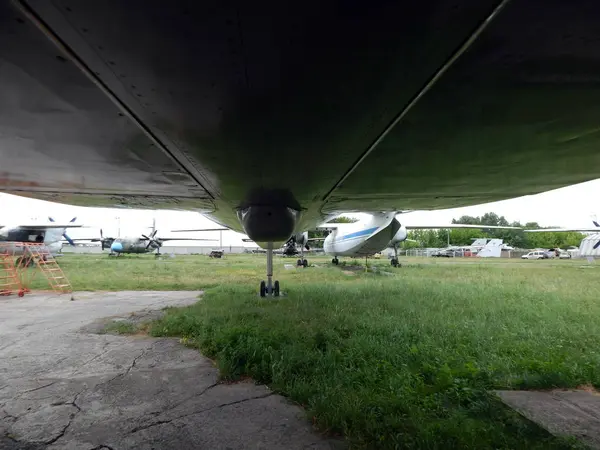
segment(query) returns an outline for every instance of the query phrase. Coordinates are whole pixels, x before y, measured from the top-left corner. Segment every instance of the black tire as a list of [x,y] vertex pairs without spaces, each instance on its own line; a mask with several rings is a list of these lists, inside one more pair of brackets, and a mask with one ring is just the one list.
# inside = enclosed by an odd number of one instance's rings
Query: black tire
[[301,266],[302,265],[302,261],[303,260],[299,259],[297,261],[297,266]]
[[308,267],[308,262],[305,258],[302,262],[302,266],[305,268]]
[[266,295],[266,285],[265,281],[261,281],[260,286],[260,295],[261,297],[265,297]]
[[332,260],[332,264],[337,265],[339,264],[339,260],[337,258],[333,258]]
[[273,287],[273,294],[276,298],[277,297],[280,295],[280,288],[279,281],[275,281]]

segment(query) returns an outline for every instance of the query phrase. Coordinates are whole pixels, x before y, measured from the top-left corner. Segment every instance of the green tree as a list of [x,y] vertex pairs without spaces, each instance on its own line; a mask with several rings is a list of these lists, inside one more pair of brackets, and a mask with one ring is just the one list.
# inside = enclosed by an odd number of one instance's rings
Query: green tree
[[353,223],[358,222],[358,219],[345,216],[340,216],[338,217],[333,219],[326,223]]

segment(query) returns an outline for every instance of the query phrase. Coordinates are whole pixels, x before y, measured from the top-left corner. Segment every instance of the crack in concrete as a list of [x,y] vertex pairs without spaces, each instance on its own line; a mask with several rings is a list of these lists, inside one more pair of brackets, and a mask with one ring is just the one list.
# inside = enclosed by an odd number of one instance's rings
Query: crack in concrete
[[229,406],[246,402],[254,400],[266,398],[276,394],[273,392],[267,394],[259,396],[244,399],[232,402],[221,404],[179,416],[175,417],[171,419],[160,420],[149,424],[136,427],[132,429],[129,433],[133,434],[146,429],[163,424],[167,424],[180,419],[210,411],[210,410],[217,409]]
[[153,349],[153,345],[151,345],[151,347],[147,349],[144,349],[139,355],[134,358],[130,366],[123,372],[121,372],[116,375],[108,380],[103,382],[96,385],[96,388],[103,385],[108,384],[118,378],[123,377],[129,373],[135,366],[138,360],[151,350]]
[[78,412],[70,414],[69,422],[65,425],[61,431],[57,436],[53,438],[48,441],[44,442],[45,445],[50,445],[56,442],[64,436],[78,413],[81,412],[81,408],[72,402],[70,403],[65,403],[65,405],[73,406],[73,407],[77,408]]
[[17,398],[20,397],[25,394],[28,393],[43,389],[47,387],[51,386],[58,382],[58,380],[56,380],[48,384],[31,389],[24,391],[19,394],[18,394]]
[[50,445],[54,443],[60,439],[64,436],[67,430],[71,424],[72,420],[72,417],[69,421],[57,436],[52,439],[43,443],[46,445]]
[[4,415],[4,416],[0,418],[0,420],[9,419],[10,419],[14,422],[13,423],[17,421],[19,418],[19,417],[9,414],[6,410],[2,408],[1,410]]
[[56,442],[63,437],[72,423],[75,418],[82,410],[76,403],[76,401],[79,395],[84,392],[85,389],[76,394],[71,402],[59,402],[58,404],[54,404],[51,406],[59,406],[60,404],[72,406],[76,408],[77,412],[70,415],[69,421],[57,436],[52,439],[43,443],[46,445],[50,445]]
[[199,392],[180,401],[169,407],[161,412],[171,411],[172,410],[183,404],[188,401],[195,398],[200,397],[210,390],[217,386],[218,386],[222,383],[220,382],[215,382]]
[[58,406],[67,405],[75,407],[80,413],[83,410],[77,405],[76,401],[79,395],[85,391],[81,391],[75,395],[74,399],[70,402],[61,401],[52,403],[49,405],[54,407]]
[[76,372],[77,370],[100,358],[113,349],[106,347],[110,346],[111,342],[110,341],[104,343],[102,351],[98,354],[86,361],[79,365],[75,367],[72,373]]

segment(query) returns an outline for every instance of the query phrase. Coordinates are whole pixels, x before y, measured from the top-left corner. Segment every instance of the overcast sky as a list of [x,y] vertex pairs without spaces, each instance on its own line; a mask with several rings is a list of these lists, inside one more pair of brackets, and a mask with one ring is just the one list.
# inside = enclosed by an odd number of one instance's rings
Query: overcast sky
[[[0,193],[0,209],[3,213],[0,221],[1,225],[11,225],[19,223],[46,222],[48,215],[52,215],[56,221],[65,222],[76,216],[77,222],[91,227],[71,230],[69,234],[72,238],[98,237],[100,226],[106,236],[117,236],[120,228],[120,236],[136,236],[149,230],[155,217],[159,237],[172,237],[171,229],[192,228],[207,228],[217,226],[211,221],[196,212],[136,210],[76,207],[8,195]],[[591,226],[591,216],[599,212],[596,208],[596,199],[600,198],[600,179],[536,195],[470,207],[436,211],[411,212],[399,218],[402,223],[413,225],[438,225],[449,224],[453,218],[458,218],[463,215],[479,216],[487,212],[494,212],[505,217],[510,221],[519,221],[523,223],[536,221],[544,226],[579,227]],[[197,244],[219,247],[220,232],[208,232],[201,234],[178,233],[174,236],[187,237],[199,237],[216,240]],[[230,231],[222,233],[222,246],[241,246],[243,235]]]

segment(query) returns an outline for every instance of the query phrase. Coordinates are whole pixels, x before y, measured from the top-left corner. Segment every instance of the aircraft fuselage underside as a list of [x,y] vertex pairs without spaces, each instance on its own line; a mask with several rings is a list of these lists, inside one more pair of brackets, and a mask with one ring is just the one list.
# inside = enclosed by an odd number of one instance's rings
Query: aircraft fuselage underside
[[600,3],[592,0],[470,0],[339,2],[307,2],[290,7],[286,2],[154,1],[17,0],[0,4],[0,191],[78,205],[199,210],[258,242],[285,242],[292,233],[307,230],[331,214],[343,211],[383,211],[456,207],[532,194],[600,177],[600,45]]

